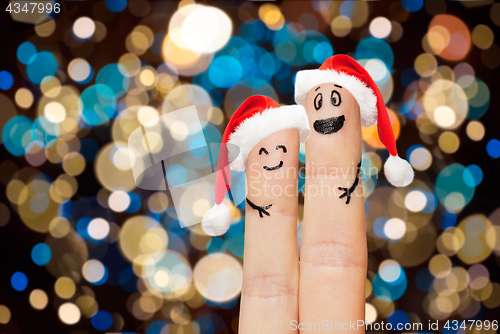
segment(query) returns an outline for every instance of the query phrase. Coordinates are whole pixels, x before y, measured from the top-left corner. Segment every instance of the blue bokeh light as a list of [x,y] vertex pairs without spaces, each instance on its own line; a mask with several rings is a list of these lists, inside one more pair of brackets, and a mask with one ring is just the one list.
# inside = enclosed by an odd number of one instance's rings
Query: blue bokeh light
[[[463,179],[469,178],[473,179],[473,177],[465,167],[459,164],[455,163],[444,167],[438,175],[435,186],[436,195],[439,200],[446,208],[454,211],[460,209],[469,203],[473,196],[476,188],[469,186]],[[452,200],[451,203],[447,203],[447,197],[453,193],[459,193],[463,198],[464,204],[456,200]],[[464,173],[466,173],[467,177],[464,177]],[[457,199],[457,196],[453,197]]]
[[208,73],[210,80],[218,87],[225,88],[229,88],[233,86],[240,81],[243,74],[243,69],[240,63],[235,58],[228,56],[223,56],[216,58],[211,64]]
[[500,156],[500,141],[496,139],[491,139],[487,144],[486,149],[489,156],[495,159],[498,159]]
[[401,84],[405,87],[403,88],[408,88],[413,82],[418,81],[420,77],[416,72],[414,68],[415,67],[410,67],[406,69],[401,73]]
[[420,10],[423,6],[424,3],[423,0],[401,0],[401,4],[403,8],[409,12],[416,12]]
[[[485,114],[488,109],[490,105],[490,91],[487,85],[483,81],[478,78],[475,78],[477,85],[477,91],[472,98],[468,99],[469,109],[467,115],[467,119],[475,120],[479,119]],[[474,88],[468,88],[472,90]]]
[[183,166],[177,165],[173,165],[167,169],[167,180],[170,185],[175,186],[184,184],[186,181],[187,175],[186,170]]
[[391,324],[394,331],[395,330],[403,330],[405,325],[410,323],[410,320],[408,315],[404,311],[400,310],[396,310],[387,318],[387,322]]
[[127,0],[105,0],[105,4],[108,9],[109,10],[113,12],[120,12],[126,8],[127,4]]
[[81,118],[89,125],[94,126],[103,124],[110,120],[115,115],[117,104],[116,97],[111,88],[106,85],[93,85],[84,90],[81,95],[79,105]]
[[331,44],[327,42],[322,42],[317,44],[314,48],[313,53],[314,59],[318,64],[322,64],[325,60],[332,56],[334,52],[333,48]]
[[207,253],[210,254],[219,253],[223,253],[225,252],[227,248],[223,239],[219,237],[215,237],[215,238],[210,239],[207,245]]
[[16,272],[12,275],[11,280],[11,284],[14,289],[18,291],[24,291],[26,288],[28,284],[28,279],[26,275],[22,272]]
[[245,217],[243,217],[236,223],[231,224],[229,230],[225,234],[225,243],[227,247],[234,255],[240,257],[238,258],[243,258],[244,252],[244,247],[245,225]]
[[17,52],[17,56],[19,61],[23,64],[28,64],[33,58],[36,55],[37,51],[36,47],[31,43],[29,42],[24,42],[18,47]]
[[5,90],[9,90],[13,85],[14,80],[12,74],[9,72],[4,70],[0,72],[0,89]]
[[169,325],[165,322],[163,321],[155,320],[150,323],[147,328],[146,333],[147,334],[168,334],[170,331]]
[[248,20],[242,24],[239,28],[239,34],[246,40],[250,43],[254,44],[258,44],[264,42],[266,38],[266,30],[269,30],[262,21],[258,20]]
[[376,296],[381,300],[386,301],[394,301],[398,299],[403,295],[406,290],[407,286],[407,280],[406,275],[402,267],[401,270],[400,275],[395,281],[391,282],[387,282],[382,279],[379,273],[377,273],[373,281],[373,291]]
[[122,65],[118,64],[108,64],[101,69],[97,75],[96,80],[96,85],[105,85],[110,88],[113,92],[116,98],[118,98],[124,95],[129,87],[130,83],[130,78],[123,74],[128,72],[126,68]]
[[385,217],[378,217],[373,223],[373,230],[374,232],[378,237],[386,239],[386,236],[384,231],[384,227],[389,218]]
[[52,252],[50,248],[47,244],[43,243],[39,243],[33,247],[31,254],[32,259],[34,263],[40,266],[42,266],[46,264],[50,261],[52,254]]
[[450,212],[446,210],[445,210],[443,215],[443,219],[441,225],[441,227],[443,230],[456,225],[457,220],[457,216],[454,212]]
[[135,193],[131,192],[128,193],[131,201],[129,206],[125,211],[125,212],[130,214],[135,213],[141,208],[141,204],[142,205],[140,196]]
[[8,121],[5,125],[2,132],[2,139],[4,146],[12,155],[17,156],[21,156],[25,154],[27,148],[33,139],[32,132],[32,122],[26,117],[21,115],[13,118]]
[[370,37],[364,39],[360,41],[356,48],[355,52],[355,56],[356,60],[369,59],[377,58],[384,62],[388,69],[390,70],[394,63],[394,54],[389,44],[385,41],[377,38]]
[[130,268],[126,268],[120,273],[118,281],[119,281],[119,284],[124,291],[132,292],[137,290],[137,279],[132,269]]
[[103,310],[99,310],[96,314],[92,316],[90,320],[92,324],[95,329],[103,331],[109,329],[113,323],[113,319],[111,315],[108,311]]
[[32,133],[33,141],[36,141],[44,147],[49,147],[55,144],[60,134],[60,129],[59,124],[53,123],[48,120],[45,116],[41,116],[35,120],[32,126]]
[[76,230],[81,237],[88,240],[93,240],[88,233],[88,227],[93,218],[90,217],[83,217],[77,221],[76,226]]
[[201,158],[205,156],[208,151],[204,141],[200,139],[195,139],[190,142],[190,151],[193,156],[197,158]]
[[33,57],[29,61],[26,69],[28,77],[34,84],[40,84],[46,76],[54,76],[57,71],[57,62],[55,58],[52,53],[45,51],[38,53]]
[[200,334],[213,334],[215,331],[214,325],[213,321],[209,318],[205,317],[199,317],[193,321],[193,329],[196,322],[198,326],[199,329],[200,327]]
[[483,174],[482,170],[478,165],[472,164],[465,169],[463,176],[464,182],[470,187],[475,187],[479,185],[482,182],[483,178]]
[[343,1],[340,7],[339,11],[341,16],[344,16],[349,18],[352,19],[352,17],[354,9],[355,2],[353,1]]

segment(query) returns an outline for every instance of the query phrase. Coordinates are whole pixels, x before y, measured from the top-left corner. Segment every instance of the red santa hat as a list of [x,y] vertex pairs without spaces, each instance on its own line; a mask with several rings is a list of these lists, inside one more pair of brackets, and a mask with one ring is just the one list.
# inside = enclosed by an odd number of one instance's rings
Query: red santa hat
[[396,187],[402,187],[406,186],[412,182],[414,177],[414,173],[410,164],[398,156],[395,139],[387,110],[381,94],[376,84],[369,74],[361,65],[348,55],[341,54],[330,57],[317,69],[300,71],[296,74],[295,83],[295,102],[301,105],[305,105],[307,95],[312,88],[324,83],[336,83],[347,89],[354,96],[360,107],[360,117],[362,126],[368,127],[377,123],[379,137],[381,141],[390,153],[390,155],[384,165],[384,172],[389,182]]
[[248,98],[239,106],[230,119],[222,137],[215,183],[215,205],[207,211],[202,220],[202,226],[205,232],[213,237],[224,234],[230,226],[232,220],[230,210],[222,203],[231,185],[231,170],[242,171],[246,169],[248,155],[255,145],[270,135],[281,130],[294,128],[298,130],[300,142],[304,143],[309,136],[310,132],[306,111],[302,105],[282,106],[270,97],[257,95]]

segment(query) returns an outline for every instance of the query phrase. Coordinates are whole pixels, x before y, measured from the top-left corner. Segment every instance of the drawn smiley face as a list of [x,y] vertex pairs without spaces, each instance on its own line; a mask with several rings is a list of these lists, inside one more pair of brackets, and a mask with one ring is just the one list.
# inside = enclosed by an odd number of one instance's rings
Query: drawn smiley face
[[[262,168],[268,171],[272,171],[277,170],[283,167],[283,161],[281,160],[278,165],[270,167],[265,165]],[[284,152],[282,153],[287,153],[287,148],[283,145],[277,145],[275,149],[277,151],[281,150]],[[267,149],[263,147],[261,147],[259,151],[259,155],[262,155],[262,153],[269,155],[269,153]]]
[[311,126],[318,134],[327,135],[336,133],[345,127],[346,119],[352,116],[351,111],[356,109],[357,102],[351,93],[340,85],[332,83],[325,83],[311,89],[307,97],[306,104],[306,108],[309,118],[312,122]]

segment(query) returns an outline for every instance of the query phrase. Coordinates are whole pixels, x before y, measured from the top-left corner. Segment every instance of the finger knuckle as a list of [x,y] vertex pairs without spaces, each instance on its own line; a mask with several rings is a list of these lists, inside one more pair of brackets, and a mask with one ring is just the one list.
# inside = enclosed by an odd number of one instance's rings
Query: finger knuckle
[[267,299],[292,298],[296,298],[298,295],[298,283],[283,275],[259,275],[254,277],[244,280],[243,285],[242,295],[248,297]]
[[366,270],[367,265],[366,254],[352,243],[328,242],[315,242],[308,245],[303,245],[301,251],[301,264],[309,265],[315,267],[320,267],[328,269],[340,269],[349,268]]

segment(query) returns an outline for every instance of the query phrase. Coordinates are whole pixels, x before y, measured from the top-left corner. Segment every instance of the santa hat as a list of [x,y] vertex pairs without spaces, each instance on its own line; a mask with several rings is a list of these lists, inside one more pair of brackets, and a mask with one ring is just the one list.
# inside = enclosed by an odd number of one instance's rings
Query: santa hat
[[298,130],[300,142],[304,143],[310,135],[309,125],[305,109],[300,105],[282,106],[270,97],[257,95],[248,98],[239,106],[230,119],[222,137],[215,183],[215,204],[204,216],[202,220],[202,226],[205,232],[213,237],[224,234],[228,229],[232,220],[230,210],[222,203],[231,185],[231,170],[242,171],[246,169],[248,155],[255,145],[270,135],[281,130],[294,128]]
[[366,127],[377,124],[379,137],[381,141],[390,153],[390,155],[384,165],[384,172],[389,182],[396,187],[402,187],[406,186],[412,182],[414,177],[414,173],[411,166],[407,161],[400,158],[397,153],[396,143],[389,117],[383,98],[376,84],[369,74],[361,65],[348,55],[341,54],[330,57],[317,69],[300,71],[296,74],[295,83],[295,102],[301,105],[305,105],[307,95],[311,89],[323,83],[336,83],[347,89],[354,97],[360,106],[360,114],[361,124]]

